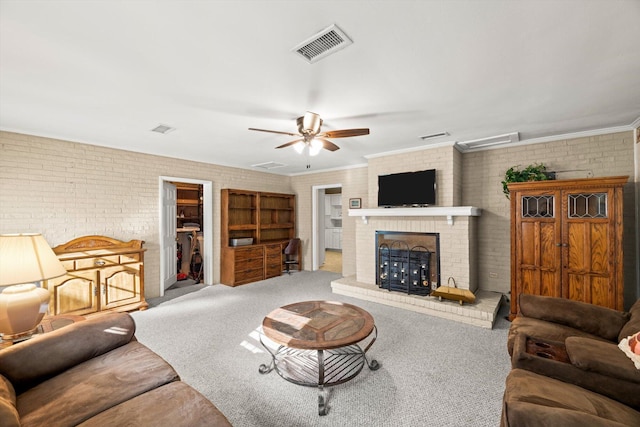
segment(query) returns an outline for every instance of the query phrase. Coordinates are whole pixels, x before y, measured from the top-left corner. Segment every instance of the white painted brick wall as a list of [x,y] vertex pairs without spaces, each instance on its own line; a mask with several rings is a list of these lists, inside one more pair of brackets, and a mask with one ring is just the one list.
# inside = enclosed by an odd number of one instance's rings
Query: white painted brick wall
[[291,192],[290,178],[272,174],[112,149],[108,148],[0,131],[0,233],[41,232],[52,247],[84,235],[104,235],[123,240],[139,239],[145,241],[145,291],[147,297],[159,296],[159,176],[181,177],[213,181],[213,224],[214,272],[213,283],[219,283],[220,237],[220,188],[238,188],[262,191]]
[[[595,176],[627,175],[640,176],[634,165],[634,156],[640,165],[640,151],[633,142],[632,132],[626,132],[461,154],[451,146],[370,159],[366,167],[288,177],[197,162],[187,161],[0,131],[0,233],[23,232],[42,232],[49,243],[54,246],[86,234],[105,234],[122,240],[139,239],[146,241],[145,274],[147,297],[159,294],[158,176],[173,176],[213,181],[214,227],[214,283],[219,281],[220,219],[220,188],[243,188],[261,191],[291,192],[297,194],[297,212],[298,234],[305,241],[304,254],[305,269],[311,267],[311,186],[316,185],[342,183],[343,197],[343,275],[354,275],[358,267],[373,257],[374,245],[364,245],[356,231],[357,217],[347,217],[346,212],[348,198],[362,197],[363,207],[377,207],[377,174],[434,168],[438,170],[438,204],[442,206],[473,205],[483,209],[483,215],[468,229],[477,236],[477,248],[470,247],[470,262],[477,264],[477,285],[481,289],[508,293],[510,268],[509,231],[509,203],[502,193],[500,182],[506,169],[513,165],[545,162],[551,170],[580,170],[561,174],[560,178],[585,176],[587,169]],[[637,280],[634,268],[637,258],[635,239],[636,222],[634,184],[625,187],[625,282],[632,291]],[[458,271],[448,270],[450,275],[459,275]]]

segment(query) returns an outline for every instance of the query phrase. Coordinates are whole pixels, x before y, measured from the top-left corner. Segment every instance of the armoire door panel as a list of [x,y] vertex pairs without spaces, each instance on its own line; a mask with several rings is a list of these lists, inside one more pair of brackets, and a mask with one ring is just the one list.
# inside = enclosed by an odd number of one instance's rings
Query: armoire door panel
[[540,292],[539,274],[537,270],[523,268],[520,272],[521,281],[520,282],[520,287],[519,291],[522,293],[531,294],[539,294]]
[[555,223],[543,222],[540,225],[540,266],[555,270],[557,270],[560,253],[559,247],[557,245],[558,237],[556,231],[556,227]]
[[585,272],[587,260],[589,257],[589,246],[585,246],[586,234],[588,229],[585,225],[585,223],[577,223],[571,222],[567,224],[567,248],[568,248],[566,268],[573,272]]
[[615,307],[615,295],[612,290],[610,277],[602,276],[590,276],[590,303],[611,308]]
[[523,221],[521,224],[521,231],[520,236],[522,244],[520,247],[520,263],[524,265],[534,266],[537,265],[538,251],[538,234],[536,231],[536,223]]
[[561,287],[559,286],[560,280],[560,269],[553,269],[551,270],[542,270],[540,274],[541,279],[540,294],[541,295],[559,297],[561,297]]
[[608,273],[611,269],[609,255],[610,250],[609,243],[610,239],[608,233],[609,225],[604,223],[592,223],[590,229],[591,252],[590,271],[597,273]]
[[585,283],[587,276],[580,274],[567,274],[568,279],[567,282],[565,298],[586,302],[589,300],[588,287],[587,283]]

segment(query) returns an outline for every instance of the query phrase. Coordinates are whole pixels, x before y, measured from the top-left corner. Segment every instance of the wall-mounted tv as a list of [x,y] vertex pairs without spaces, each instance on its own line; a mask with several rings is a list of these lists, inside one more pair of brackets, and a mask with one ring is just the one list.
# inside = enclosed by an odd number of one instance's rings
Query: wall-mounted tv
[[427,206],[436,204],[436,169],[399,173],[378,176],[378,207],[384,207],[409,206]]

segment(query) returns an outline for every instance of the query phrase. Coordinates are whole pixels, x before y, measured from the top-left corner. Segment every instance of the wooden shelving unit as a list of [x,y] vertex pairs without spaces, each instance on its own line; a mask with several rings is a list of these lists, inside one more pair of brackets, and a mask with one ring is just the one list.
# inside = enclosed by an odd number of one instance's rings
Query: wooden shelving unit
[[[223,189],[221,193],[221,283],[234,286],[276,276],[281,273],[282,257],[282,250],[289,240],[295,236],[295,195],[291,194],[261,192],[233,189]],[[231,239],[253,238],[251,245],[231,246]]]
[[180,183],[176,183],[177,197],[177,228],[182,228],[185,223],[197,223],[202,230],[203,219],[202,186],[198,184]]

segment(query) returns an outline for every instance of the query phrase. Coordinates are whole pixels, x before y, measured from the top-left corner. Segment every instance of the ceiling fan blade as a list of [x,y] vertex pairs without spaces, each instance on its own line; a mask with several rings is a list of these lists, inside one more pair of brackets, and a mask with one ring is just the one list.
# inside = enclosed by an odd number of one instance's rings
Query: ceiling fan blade
[[323,132],[320,136],[330,138],[339,138],[359,136],[363,135],[367,135],[370,133],[368,128],[360,128],[356,129],[350,129],[338,130]]
[[295,133],[285,132],[279,131],[269,130],[254,128],[248,128],[249,130],[256,131],[272,133],[281,134],[292,136],[297,136],[300,134]]
[[333,152],[341,148],[329,140],[322,138],[317,138],[323,142],[323,148]]
[[276,147],[276,149],[283,148],[293,145],[301,141],[304,141],[304,139],[296,139],[298,140],[291,141],[289,142]]

